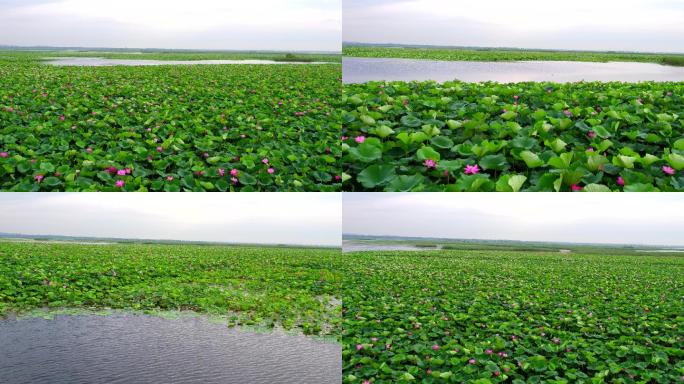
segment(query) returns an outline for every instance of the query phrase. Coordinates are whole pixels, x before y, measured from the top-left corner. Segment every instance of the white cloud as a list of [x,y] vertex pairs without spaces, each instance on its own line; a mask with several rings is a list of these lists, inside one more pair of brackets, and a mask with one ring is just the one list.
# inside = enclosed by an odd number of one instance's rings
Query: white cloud
[[684,40],[684,0],[655,1],[651,0],[578,0],[560,3],[541,0],[520,0],[516,1],[500,0],[463,1],[439,0],[396,0],[377,3],[352,2],[344,8],[344,37],[345,41],[412,43],[418,44],[523,47],[527,48],[668,51],[682,51]]
[[677,194],[610,194],[566,193],[562,194],[542,193],[512,194],[461,193],[426,193],[384,194],[344,194],[343,212],[344,233],[483,239],[508,239],[512,240],[658,244],[663,245],[684,245],[680,232],[684,225],[684,196]]
[[20,4],[13,2],[6,4],[0,3],[0,44],[17,44],[82,46],[91,45],[114,47],[149,47],[172,48],[318,50],[339,51],[341,32],[341,0],[296,0],[292,1],[272,0],[231,1],[211,0],[119,0],[115,1],[95,0],[68,0],[40,1],[30,0]]
[[35,234],[191,240],[237,242],[339,245],[341,225],[341,195],[333,193],[249,193],[232,194],[212,193],[181,193],[125,194],[103,193],[15,194],[0,194],[0,209],[3,213],[3,219],[0,223],[0,232]]

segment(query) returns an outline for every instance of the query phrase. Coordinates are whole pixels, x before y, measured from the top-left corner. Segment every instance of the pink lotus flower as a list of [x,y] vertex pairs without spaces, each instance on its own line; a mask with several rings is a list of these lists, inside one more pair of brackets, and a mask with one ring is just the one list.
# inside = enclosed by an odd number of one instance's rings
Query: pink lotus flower
[[337,175],[333,178],[335,178],[335,181],[340,181],[341,179],[342,178],[338,175]]
[[159,145],[156,149],[157,152],[161,153],[163,150],[164,149],[160,146]]
[[232,169],[230,172],[231,176],[236,177],[238,176],[239,172],[237,169]]
[[117,168],[115,167],[107,167],[109,168],[105,169],[105,172],[112,174],[117,173]]
[[237,185],[239,181],[236,177],[232,177],[231,180],[232,183],[236,185]]
[[219,176],[223,177],[225,174],[225,170],[221,168],[217,170],[219,171],[218,172]]
[[513,97],[516,101],[517,99],[518,101],[519,97],[518,95],[514,95]]
[[269,159],[268,158],[264,158],[263,160],[262,158],[262,162],[263,164],[267,164],[269,163]]
[[2,158],[6,158],[10,155],[6,152],[0,152],[0,157]]
[[39,183],[43,180],[44,176],[40,174],[34,176],[35,181],[37,181]]
[[63,115],[62,114],[59,118],[60,121],[64,121],[65,120],[65,116]]
[[356,350],[358,351],[363,349],[364,348],[362,344],[357,344],[356,346]]
[[426,371],[427,376],[428,375],[431,375],[432,374],[432,370],[428,368]]
[[675,174],[675,170],[672,167],[668,166],[663,166],[662,169],[665,174],[669,175],[673,175]]
[[126,183],[122,180],[117,180],[115,183],[115,187],[119,188],[123,188],[125,184]]
[[436,167],[436,163],[434,160],[430,159],[426,159],[424,162],[424,165],[429,169],[433,169]]
[[470,358],[468,362],[471,366],[472,365],[476,364],[476,360],[472,358],[471,359]]
[[438,351],[440,349],[439,345],[436,344],[432,346],[432,348],[434,351]]
[[580,191],[584,188],[575,184],[572,185],[571,186],[571,190],[574,191]]
[[586,150],[589,152],[594,152],[594,148],[592,147],[590,147]]
[[343,141],[348,140],[349,137],[345,136],[341,136],[341,140]]
[[117,175],[121,176],[125,176],[127,174],[126,171],[127,170],[122,169],[117,171]]
[[506,367],[504,367],[504,372],[507,372],[505,373],[509,372],[510,368]]
[[573,115],[572,112],[566,109],[566,110],[563,111],[564,115],[568,117],[571,117]]
[[491,355],[493,354],[493,350],[492,349],[488,349],[485,351],[487,355]]
[[464,173],[468,175],[473,175],[478,174],[480,170],[477,164],[475,165],[466,165]]
[[372,383],[368,380],[365,380],[361,383],[364,384],[370,384]]
[[592,139],[596,137],[596,133],[593,131],[589,131],[587,134],[589,138],[593,138]]
[[360,144],[364,142],[366,138],[363,136],[357,136],[355,139],[356,142]]
[[86,147],[86,152],[88,153],[92,153],[93,151],[93,149],[89,147],[87,149]]
[[498,377],[500,374],[500,372],[498,371],[496,371],[495,370],[494,375]]
[[209,156],[209,153],[205,152],[204,154],[203,152],[203,157],[206,158],[210,157]]
[[174,177],[172,176],[168,176],[167,175],[166,180],[170,182],[174,180]]
[[625,184],[625,182],[622,176],[619,176],[617,179],[617,184],[620,186],[624,186]]
[[270,174],[273,174],[275,172],[274,168],[268,168],[267,172]]
[[552,339],[553,343],[557,344],[561,344],[560,343],[561,340],[558,338],[554,338]]

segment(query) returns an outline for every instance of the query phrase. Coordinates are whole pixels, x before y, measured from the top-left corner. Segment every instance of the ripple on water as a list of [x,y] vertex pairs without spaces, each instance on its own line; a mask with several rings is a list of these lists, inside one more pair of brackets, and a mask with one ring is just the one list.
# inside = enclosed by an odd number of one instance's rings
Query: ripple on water
[[144,315],[115,314],[108,316],[77,316],[59,315],[50,320],[39,318],[0,321],[0,382],[7,383],[272,383],[341,383],[341,348],[337,343],[317,341],[303,336],[293,336],[280,333],[253,333],[228,328],[224,325],[212,323],[200,317],[185,317],[170,319]]

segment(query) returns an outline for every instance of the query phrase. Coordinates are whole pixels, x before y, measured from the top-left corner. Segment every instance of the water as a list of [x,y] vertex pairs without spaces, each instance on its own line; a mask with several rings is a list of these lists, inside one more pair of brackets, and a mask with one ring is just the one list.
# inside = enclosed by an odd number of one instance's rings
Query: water
[[283,62],[267,60],[192,60],[183,61],[179,60],[175,61],[168,60],[143,60],[121,59],[91,58],[79,57],[66,57],[62,58],[47,58],[45,62],[47,64],[59,66],[114,66],[118,65],[127,66],[147,66],[170,65],[206,65],[229,64],[252,64],[256,65],[275,64],[332,64],[325,62]]
[[422,251],[437,250],[441,249],[441,246],[431,247],[417,247],[412,245],[396,244],[384,244],[364,243],[348,241],[344,241],[343,244],[343,252],[377,251]]
[[332,342],[316,341],[303,336],[292,336],[275,333],[261,334],[229,329],[225,325],[211,323],[199,317],[185,317],[174,319],[120,313],[107,316],[78,316],[58,315],[52,320],[37,318],[0,321],[0,382],[9,384],[20,383],[271,383],[341,383],[341,346]]
[[396,59],[357,58],[343,58],[343,83],[361,83],[374,80],[401,81],[414,81],[434,80],[440,82],[458,79],[467,82],[494,81],[504,83],[531,81],[574,82],[583,81],[619,81],[628,82],[651,81],[684,81],[684,67],[667,66],[650,63],[616,62],[603,63],[583,62],[541,61],[499,62],[443,61]]

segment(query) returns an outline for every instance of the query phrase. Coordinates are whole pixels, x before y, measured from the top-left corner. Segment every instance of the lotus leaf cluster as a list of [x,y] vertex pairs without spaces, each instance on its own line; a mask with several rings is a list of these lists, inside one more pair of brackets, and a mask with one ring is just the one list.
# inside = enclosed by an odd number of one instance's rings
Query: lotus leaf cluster
[[341,69],[338,64],[308,65],[216,65],[137,67],[52,67],[21,56],[4,57],[0,54],[0,190],[13,191],[335,191],[341,188],[339,138],[341,119],[339,110]]
[[475,384],[510,383],[680,383],[684,374],[684,317],[682,310],[684,258],[670,255],[649,256],[530,252],[437,250],[417,252],[361,252],[344,254],[348,258],[343,291],[343,374],[345,383],[468,383]]
[[312,335],[330,335],[340,325],[339,299],[340,275],[329,267],[339,254],[339,250],[332,249],[186,245],[118,244],[103,245],[61,244],[1,241],[0,246],[0,315],[44,308],[60,309],[64,308],[191,311],[228,317],[230,325],[237,326],[283,327]]
[[345,85],[343,100],[343,190],[348,191],[684,191],[684,84],[675,82],[611,83],[592,82],[570,83],[467,83],[456,81],[441,83],[428,82],[374,82]]

